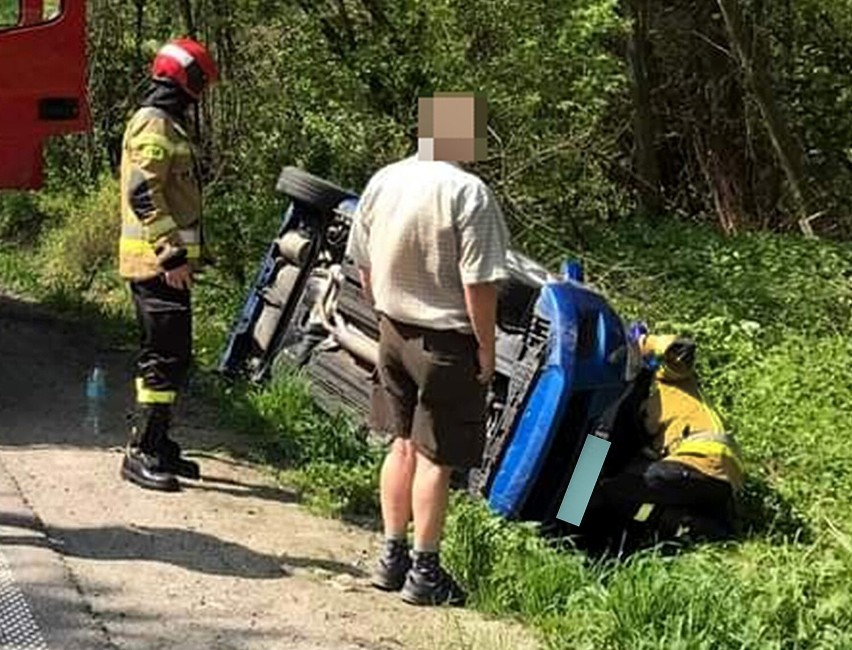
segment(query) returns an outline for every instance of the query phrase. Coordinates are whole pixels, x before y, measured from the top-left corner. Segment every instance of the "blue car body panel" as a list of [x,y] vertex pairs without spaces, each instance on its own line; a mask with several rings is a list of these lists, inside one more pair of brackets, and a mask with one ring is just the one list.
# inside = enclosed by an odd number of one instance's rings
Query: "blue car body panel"
[[[536,308],[538,315],[549,322],[549,350],[540,375],[531,388],[526,406],[516,422],[515,428],[490,487],[487,500],[494,511],[506,517],[518,517],[538,478],[552,446],[559,436],[575,436],[578,450],[586,435],[605,411],[621,394],[626,384],[626,338],[622,322],[602,297],[574,281],[568,280],[562,283],[545,285],[542,289]],[[585,390],[590,393],[584,424],[575,431],[566,431],[563,426],[572,394]],[[565,467],[566,475],[574,468]]]

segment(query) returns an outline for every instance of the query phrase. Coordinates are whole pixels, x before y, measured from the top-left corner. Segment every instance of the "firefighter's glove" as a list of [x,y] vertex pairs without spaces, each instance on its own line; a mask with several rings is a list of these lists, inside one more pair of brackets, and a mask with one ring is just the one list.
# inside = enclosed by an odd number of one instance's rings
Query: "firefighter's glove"
[[157,246],[155,252],[159,264],[164,271],[171,271],[180,267],[186,264],[188,260],[188,252],[186,248],[182,246],[178,246],[168,242]]

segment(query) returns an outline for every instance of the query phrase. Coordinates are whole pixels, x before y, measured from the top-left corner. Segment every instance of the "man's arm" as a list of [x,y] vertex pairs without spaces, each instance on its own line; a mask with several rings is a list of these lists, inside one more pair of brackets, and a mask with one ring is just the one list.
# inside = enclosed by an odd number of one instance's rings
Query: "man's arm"
[[496,359],[495,345],[498,284],[507,277],[506,260],[508,233],[500,208],[490,191],[480,183],[467,194],[464,208],[457,220],[460,253],[459,268],[465,296],[466,310],[479,345],[478,356],[480,369],[479,380],[487,385],[494,375]]
[[478,343],[479,379],[483,384],[489,384],[495,371],[496,358],[495,338],[496,334],[497,294],[497,285],[494,281],[485,283],[469,284],[464,286],[466,308]]

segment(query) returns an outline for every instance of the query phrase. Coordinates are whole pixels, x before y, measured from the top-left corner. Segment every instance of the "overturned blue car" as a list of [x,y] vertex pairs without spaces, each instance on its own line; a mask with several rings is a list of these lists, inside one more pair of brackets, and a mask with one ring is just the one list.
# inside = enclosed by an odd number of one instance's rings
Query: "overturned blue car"
[[[486,499],[494,511],[508,518],[543,522],[567,532],[589,530],[608,515],[586,507],[600,479],[621,472],[637,447],[617,431],[623,405],[629,400],[639,365],[625,324],[603,297],[584,284],[580,266],[567,261],[560,276],[514,251],[509,256],[510,279],[502,285],[499,295],[496,375],[488,397],[488,437],[482,465],[463,478],[469,490]],[[285,168],[276,188],[290,200],[278,231],[271,242],[220,361],[220,373],[264,382],[285,366],[302,368],[308,375],[319,403],[329,410],[346,409],[365,422],[371,398],[372,377],[378,354],[378,328],[375,314],[362,293],[357,270],[344,255],[358,196],[296,168]]]

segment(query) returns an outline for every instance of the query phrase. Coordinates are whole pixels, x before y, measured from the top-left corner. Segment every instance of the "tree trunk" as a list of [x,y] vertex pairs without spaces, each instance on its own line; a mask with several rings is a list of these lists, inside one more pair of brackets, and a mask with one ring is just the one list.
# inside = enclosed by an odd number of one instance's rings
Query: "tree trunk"
[[194,21],[192,4],[192,0],[181,0],[180,5],[181,13],[187,30],[187,34],[194,39],[196,35],[196,26]]
[[789,184],[795,202],[799,227],[805,235],[812,235],[809,219],[809,200],[804,172],[804,156],[798,143],[784,119],[779,105],[774,96],[768,72],[767,47],[764,36],[758,31],[754,36],[754,49],[750,45],[749,39],[743,18],[742,9],[738,0],[717,0],[723,16],[732,46],[747,83],[760,109],[769,136]]
[[135,0],[135,57],[136,73],[144,68],[143,57],[142,47],[144,35],[144,21],[146,0]]
[[663,203],[660,188],[660,172],[655,145],[655,132],[651,102],[648,66],[648,0],[628,0],[627,4],[633,24],[628,40],[627,49],[634,109],[633,122],[634,152],[634,162],[640,185],[640,202],[642,211],[653,216],[661,211]]

